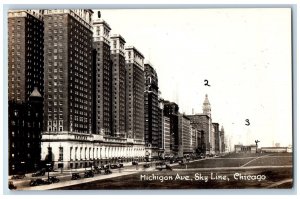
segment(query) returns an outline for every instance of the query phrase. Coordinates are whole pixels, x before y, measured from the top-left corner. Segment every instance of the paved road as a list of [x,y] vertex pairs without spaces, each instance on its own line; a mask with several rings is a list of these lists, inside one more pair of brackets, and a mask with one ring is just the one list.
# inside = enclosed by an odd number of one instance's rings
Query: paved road
[[84,178],[77,180],[72,180],[68,179],[66,180],[62,180],[58,183],[51,184],[49,185],[45,185],[30,187],[23,187],[16,189],[19,190],[45,190],[56,189],[67,186],[76,185],[84,183],[92,182],[94,181],[117,177],[129,175],[140,172],[142,171],[138,170],[136,171],[123,171],[119,173],[120,172],[115,171],[114,170],[112,174],[103,175],[105,174],[96,175],[92,178]]
[[292,183],[293,181],[293,179],[289,178],[291,179],[286,179],[275,183],[267,187],[268,188],[276,188],[278,186],[282,185],[286,183]]
[[[16,190],[43,190],[56,189],[62,187],[81,184],[82,183],[86,183],[96,181],[123,176],[129,175],[137,173],[144,171],[151,171],[155,170],[155,163],[151,163],[152,167],[146,169],[142,166],[146,163],[141,163],[137,166],[131,165],[127,165],[121,169],[112,169],[112,174],[107,175],[101,174],[97,174],[92,178],[84,178],[77,180],[71,180],[71,175],[72,171],[64,171],[64,173],[55,172],[51,172],[49,176],[57,176],[60,180],[60,182],[54,184],[46,185],[31,187],[29,185],[30,179],[36,179],[31,177],[27,177],[24,179],[18,180],[14,180],[14,185],[16,185],[18,189]],[[206,168],[184,168],[172,169],[175,171],[181,171],[185,170],[190,171],[223,171],[228,172],[226,171],[247,170],[252,170],[270,168],[292,168],[292,165],[278,166],[271,165],[257,166],[246,166],[254,160],[252,159],[256,160],[266,156],[262,156],[258,157],[253,157],[238,158],[239,159],[249,159],[249,161],[240,167],[228,167]],[[81,173],[82,177],[85,169],[78,169],[77,172]],[[236,158],[215,158],[220,160],[223,159],[238,159]],[[206,159],[200,159],[189,162],[201,161],[208,160]],[[47,173],[42,179],[47,180]],[[172,164],[170,165],[173,166],[178,165],[178,163]],[[41,178],[40,176],[35,178]],[[275,187],[278,185],[274,185]],[[88,170],[91,168],[86,169]]]
[[[12,180],[14,185],[17,187],[17,190],[44,190],[58,188],[63,186],[67,186],[72,185],[83,183],[104,179],[116,177],[124,175],[127,175],[139,172],[144,171],[143,165],[147,163],[141,163],[137,166],[133,165],[127,165],[122,168],[116,169],[111,169],[112,173],[113,174],[104,174],[104,171],[102,170],[102,174],[95,174],[95,177],[91,178],[82,178],[78,180],[71,180],[72,172],[76,172],[80,173],[80,176],[83,177],[83,175],[86,170],[90,170],[90,168],[83,168],[75,170],[64,170],[62,174],[60,171],[54,172],[50,172],[49,176],[55,176],[61,181],[58,183],[47,185],[43,185],[31,187],[30,188],[29,184],[32,179],[36,179],[41,178],[39,179],[47,180],[48,178],[48,174],[47,172],[44,176],[36,177],[31,177],[31,174],[26,174],[26,176],[24,179]],[[145,170],[150,170],[154,168],[148,168]]]

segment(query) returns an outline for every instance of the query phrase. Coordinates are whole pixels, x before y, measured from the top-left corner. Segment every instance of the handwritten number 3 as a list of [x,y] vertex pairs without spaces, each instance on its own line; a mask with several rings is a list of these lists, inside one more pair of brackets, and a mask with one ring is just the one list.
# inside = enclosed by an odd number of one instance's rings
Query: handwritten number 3
[[249,119],[244,120],[246,121],[246,124],[245,125],[249,126],[250,124]]

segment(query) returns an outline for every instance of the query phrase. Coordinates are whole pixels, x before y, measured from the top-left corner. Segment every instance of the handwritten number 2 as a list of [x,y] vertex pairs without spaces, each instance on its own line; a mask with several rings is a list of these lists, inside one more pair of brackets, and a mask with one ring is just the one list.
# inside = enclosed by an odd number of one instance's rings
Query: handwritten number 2
[[208,80],[205,79],[204,82],[206,83],[203,85],[207,86],[211,86],[208,84]]

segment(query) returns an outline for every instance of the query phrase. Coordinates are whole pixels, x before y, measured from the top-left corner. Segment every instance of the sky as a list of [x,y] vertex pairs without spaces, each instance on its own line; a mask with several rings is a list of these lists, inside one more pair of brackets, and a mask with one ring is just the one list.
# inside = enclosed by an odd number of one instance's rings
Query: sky
[[[259,146],[271,146],[275,143],[280,143],[282,147],[292,144],[292,111],[291,46],[291,17],[290,9],[264,9],[163,9],[101,10],[101,16],[111,27],[111,34],[120,34],[126,39],[126,45],[132,45],[141,51],[147,61],[151,62],[157,73],[162,99],[176,102],[180,108],[180,112],[185,114],[202,113],[202,105],[207,93],[212,109],[212,120],[224,126],[226,136],[231,139],[231,145],[238,144],[255,144],[254,140],[260,140]],[[208,80],[209,86],[204,86],[204,80]],[[247,118],[251,122],[249,126],[245,125]]]

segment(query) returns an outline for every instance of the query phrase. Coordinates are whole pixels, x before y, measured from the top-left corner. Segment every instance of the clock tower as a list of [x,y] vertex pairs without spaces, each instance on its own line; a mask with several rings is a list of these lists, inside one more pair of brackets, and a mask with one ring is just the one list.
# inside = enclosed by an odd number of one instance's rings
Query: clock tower
[[208,95],[206,93],[205,98],[202,108],[203,108],[203,113],[209,115],[207,116],[211,117],[211,107],[210,103],[208,99]]

